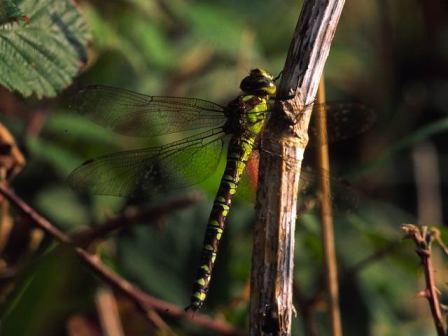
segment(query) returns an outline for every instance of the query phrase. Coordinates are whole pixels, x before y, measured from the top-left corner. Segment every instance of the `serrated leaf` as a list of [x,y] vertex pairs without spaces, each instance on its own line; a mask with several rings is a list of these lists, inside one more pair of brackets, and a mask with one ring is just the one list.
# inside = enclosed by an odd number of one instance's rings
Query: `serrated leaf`
[[26,22],[28,19],[23,13],[20,9],[15,3],[14,1],[10,0],[0,0],[0,24],[6,23],[9,22],[23,18]]
[[40,98],[44,96],[54,96],[61,90],[70,84],[82,65],[87,59],[87,52],[86,48],[90,35],[87,25],[73,2],[69,0],[23,0],[16,2],[19,11],[28,18],[27,20],[4,23],[0,25],[0,84],[11,90],[20,92],[24,96],[29,96],[33,94]]

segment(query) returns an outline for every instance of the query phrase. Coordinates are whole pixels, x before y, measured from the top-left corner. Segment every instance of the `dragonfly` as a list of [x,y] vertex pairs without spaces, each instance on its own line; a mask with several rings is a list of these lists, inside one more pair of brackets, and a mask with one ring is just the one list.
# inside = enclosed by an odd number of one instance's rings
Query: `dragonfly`
[[[222,237],[232,201],[249,159],[256,150],[257,143],[266,121],[270,116],[277,89],[274,77],[264,69],[258,68],[252,70],[240,83],[241,94],[224,106],[210,101],[195,98],[146,95],[122,89],[95,85],[84,88],[75,96],[76,110],[98,124],[122,135],[138,137],[154,137],[191,131],[196,131],[194,134],[164,145],[117,152],[88,160],[72,172],[68,178],[69,185],[76,190],[99,195],[108,195],[125,197],[142,193],[167,192],[202,182],[216,170],[227,142],[227,154],[225,167],[207,223],[203,245],[189,306],[185,310],[197,311],[203,306],[208,291],[220,241]],[[369,127],[370,112],[358,104],[337,103],[318,107],[329,110],[328,121],[341,126],[333,128],[334,132],[329,134],[328,138],[344,138],[363,131]],[[355,115],[354,125],[348,119]],[[344,128],[349,130],[343,133]]]

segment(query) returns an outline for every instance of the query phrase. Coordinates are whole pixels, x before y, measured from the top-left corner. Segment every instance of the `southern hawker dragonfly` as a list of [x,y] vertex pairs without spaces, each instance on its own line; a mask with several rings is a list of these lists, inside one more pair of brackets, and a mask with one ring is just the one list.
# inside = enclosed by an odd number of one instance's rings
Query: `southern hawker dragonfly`
[[[270,113],[272,101],[276,93],[276,85],[273,76],[263,69],[255,69],[239,84],[243,93],[224,106],[205,100],[194,98],[151,96],[116,88],[101,86],[90,86],[80,91],[76,97],[76,109],[101,125],[123,135],[142,137],[152,137],[175,133],[197,130],[195,134],[165,145],[113,153],[89,160],[74,170],[68,178],[69,183],[74,189],[102,195],[127,196],[141,192],[161,192],[189,186],[203,181],[216,170],[226,141],[228,142],[226,166],[215,199],[207,225],[202,252],[190,304],[187,308],[195,311],[201,308],[206,297],[220,241],[232,201],[245,168],[257,142],[258,137]],[[325,108],[328,112],[329,140],[349,137],[368,128],[372,122],[372,113],[362,105],[354,103],[338,103],[313,108]],[[310,136],[314,133],[311,127]]]

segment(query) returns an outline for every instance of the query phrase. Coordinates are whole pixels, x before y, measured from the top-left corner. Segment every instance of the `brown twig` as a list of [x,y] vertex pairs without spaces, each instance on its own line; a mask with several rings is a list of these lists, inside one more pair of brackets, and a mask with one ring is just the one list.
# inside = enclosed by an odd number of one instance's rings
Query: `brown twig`
[[146,313],[148,317],[148,319],[152,321],[156,326],[162,336],[176,336],[176,334],[169,326],[160,316],[154,309],[148,309]]
[[420,227],[410,224],[404,224],[401,228],[406,234],[406,236],[414,241],[417,247],[416,252],[420,258],[424,270],[426,287],[425,291],[423,295],[428,301],[431,311],[436,330],[439,336],[446,336],[446,332],[442,316],[442,309],[439,300],[439,296],[434,277],[434,271],[431,256],[431,246],[437,234],[435,229],[430,230],[427,226]]
[[[294,295],[294,301],[298,306],[304,325],[304,331],[306,336],[316,336],[318,335],[315,315],[318,308],[325,303],[325,292],[326,292],[324,275],[320,274],[317,278],[318,284],[314,292],[310,294],[304,292],[300,287],[297,281],[294,281],[293,289]],[[400,241],[392,241],[384,247],[376,251],[370,255],[359,261],[347,269],[343,269],[339,277],[339,282],[342,283],[349,277],[355,276],[373,263],[378,262],[383,258],[397,251],[400,246]],[[440,237],[435,236],[435,239],[444,251],[448,252],[448,248],[441,242]]]
[[141,308],[147,317],[149,317],[148,310],[157,310],[158,312],[165,313],[176,318],[185,318],[196,324],[224,335],[242,335],[243,333],[224,322],[214,320],[202,314],[196,313],[192,315],[185,312],[184,309],[151,296],[129,282],[105,266],[101,261],[98,256],[89,254],[84,250],[80,248],[77,248],[77,253],[86,264],[103,280],[129,297]]
[[175,210],[187,207],[201,200],[201,195],[197,192],[193,192],[188,194],[168,201],[158,206],[150,208],[142,209],[138,207],[130,207],[125,210],[123,214],[109,219],[103,225],[90,228],[80,232],[74,233],[71,237],[72,241],[83,246],[89,246],[94,241],[98,239],[103,239],[113,232],[119,230],[129,227],[142,220],[150,221],[152,223],[156,223],[158,219]]
[[[262,139],[271,139],[264,143],[265,150],[261,152],[259,185],[257,199],[252,258],[250,328],[250,334],[258,336],[271,334],[286,335],[291,334],[293,268],[295,223],[297,218],[297,198],[299,186],[301,164],[308,139],[307,131],[312,109],[307,108],[314,100],[318,85],[345,0],[307,0],[303,2],[301,14],[289,49],[277,95],[276,117],[269,119]],[[272,156],[268,153],[280,153]]]
[[129,282],[103,264],[99,257],[91,254],[82,248],[75,246],[69,236],[54,226],[46,219],[39,214],[14,193],[5,186],[0,184],[0,193],[25,214],[36,227],[40,228],[53,238],[62,243],[73,247],[76,253],[79,257],[97,276],[117,290],[123,293],[137,305],[145,314],[148,319],[157,326],[157,321],[153,321],[149,312],[150,310],[166,314],[172,317],[184,319],[222,335],[243,335],[243,333],[225,322],[214,320],[205,315],[197,313],[193,315],[186,313],[183,309],[159,299],[153,297]]
[[[328,304],[330,312],[331,330],[333,336],[342,336],[342,328],[339,304],[339,291],[336,250],[335,247],[332,209],[331,199],[330,184],[328,179],[323,175],[319,178],[320,204],[321,234],[324,254],[323,258],[326,282],[326,291]],[[321,142],[317,148],[317,163],[319,168],[330,172],[330,167],[327,140],[327,128],[326,113],[325,109],[321,108],[316,110],[316,124]],[[325,91],[324,76],[322,75],[319,86],[317,96],[317,102],[320,106],[325,103]]]
[[109,288],[103,286],[97,289],[95,296],[95,301],[97,310],[103,333],[106,336],[125,336],[123,329],[118,309],[117,302],[113,293]]

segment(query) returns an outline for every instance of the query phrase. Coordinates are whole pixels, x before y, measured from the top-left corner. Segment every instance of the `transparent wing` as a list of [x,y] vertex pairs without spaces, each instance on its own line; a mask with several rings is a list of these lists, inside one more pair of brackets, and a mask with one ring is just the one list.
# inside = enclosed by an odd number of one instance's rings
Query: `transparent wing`
[[[331,191],[330,198],[334,208],[339,211],[350,211],[356,208],[359,202],[359,195],[354,188],[352,188],[348,182],[330,175],[328,171],[307,166],[303,166],[301,170],[299,190],[300,188],[299,206],[305,211],[309,210],[319,204],[319,195],[318,190],[319,180],[323,179],[331,185]],[[238,188],[238,192],[245,198],[250,199],[254,198],[258,180],[258,175],[259,153],[257,149],[252,154],[247,164],[245,173]]]
[[120,134],[132,136],[148,137],[204,128],[213,128],[224,124],[226,120],[223,107],[212,102],[195,98],[152,96],[137,93],[123,89],[104,86],[89,86],[77,92],[72,103],[72,107],[95,122]]
[[88,192],[99,195],[130,196],[143,192],[154,193],[164,192],[196,184],[204,180],[216,170],[223,147],[223,134],[218,128],[164,146],[119,152],[89,160],[74,170],[68,177],[68,182],[73,189]]
[[[308,130],[310,139],[310,144],[315,146],[321,144],[332,143],[354,137],[363,133],[372,127],[376,120],[376,115],[373,110],[362,104],[351,102],[335,102],[337,101],[324,104],[314,104],[313,109],[312,116]],[[318,110],[326,110],[327,138],[325,139],[321,139],[316,125],[317,119],[316,117]]]
[[330,175],[328,171],[307,166],[303,166],[301,170],[300,183],[299,187],[301,195],[299,201],[303,211],[319,205],[321,196],[319,193],[319,180],[323,179],[325,182],[330,184],[331,192],[329,196],[334,209],[345,212],[356,209],[359,203],[359,195],[353,187],[345,180]]
[[[372,127],[376,120],[376,114],[372,109],[361,103],[349,102],[341,102],[335,101],[324,104],[314,104],[309,127],[308,129],[309,137],[309,146],[315,146],[337,142],[355,137],[367,131]],[[320,138],[316,123],[317,120],[316,115],[319,110],[326,110],[326,121],[327,137],[323,139]],[[251,113],[264,113],[271,114],[272,110],[265,112],[248,112]],[[263,139],[265,142],[267,139]]]

